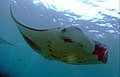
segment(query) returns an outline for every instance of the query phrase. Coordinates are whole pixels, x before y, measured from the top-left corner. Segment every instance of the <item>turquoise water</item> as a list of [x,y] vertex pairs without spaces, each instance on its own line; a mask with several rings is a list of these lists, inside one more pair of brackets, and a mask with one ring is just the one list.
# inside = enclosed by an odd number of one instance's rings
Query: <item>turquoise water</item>
[[[3,75],[6,77],[119,77],[120,68],[119,63],[120,52],[119,45],[120,41],[119,34],[120,36],[119,26],[120,28],[119,22],[120,18],[119,17],[120,14],[119,9],[119,4],[119,0],[104,1],[105,0],[95,0],[97,1],[91,0],[86,1],[78,0],[73,0],[69,1],[65,0],[64,1],[60,0],[53,1],[49,0],[50,1],[44,0],[0,0],[0,52],[0,77]],[[79,27],[83,30],[85,34],[95,40],[105,44],[108,46],[109,53],[108,54],[108,61],[106,64],[84,65],[72,65],[63,63],[58,61],[48,60],[44,58],[40,55],[31,49],[28,45],[24,40],[19,31],[15,23],[10,16],[9,11],[9,7],[11,3],[14,15],[19,21],[33,28],[42,29],[58,27],[62,26],[75,25]],[[111,6],[114,2],[115,6]]]

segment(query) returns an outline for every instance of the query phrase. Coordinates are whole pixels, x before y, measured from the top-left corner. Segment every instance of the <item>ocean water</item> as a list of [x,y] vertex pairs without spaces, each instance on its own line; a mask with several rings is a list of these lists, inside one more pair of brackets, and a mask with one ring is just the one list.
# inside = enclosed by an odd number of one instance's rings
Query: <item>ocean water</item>
[[[119,0],[0,0],[0,77],[120,77],[120,73],[119,75],[120,69],[120,50],[119,46],[120,40],[119,34],[120,36],[120,21]],[[12,8],[15,18],[21,22],[22,23],[30,27],[38,29],[47,29],[64,26],[68,26],[72,25],[77,26],[82,29],[82,30],[86,35],[95,40],[107,45],[109,51],[108,56],[108,62],[105,64],[82,65],[76,65],[66,64],[62,62],[51,60],[47,60],[30,48],[21,35],[15,23],[12,19],[9,12],[11,4]]]

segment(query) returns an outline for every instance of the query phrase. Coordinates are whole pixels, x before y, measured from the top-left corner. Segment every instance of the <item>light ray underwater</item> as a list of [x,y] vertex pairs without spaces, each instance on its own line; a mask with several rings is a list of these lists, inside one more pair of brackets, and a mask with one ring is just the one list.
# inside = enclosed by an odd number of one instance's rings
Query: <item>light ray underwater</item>
[[30,47],[35,51],[41,55],[45,58],[51,60],[60,61],[69,64],[78,65],[95,64],[102,64],[107,62],[108,57],[108,53],[107,46],[90,38],[84,34],[84,33],[80,28],[73,26],[62,27],[49,29],[45,29],[41,30],[32,28],[25,25],[21,23],[16,19],[15,18],[12,12],[11,6],[10,8],[10,13],[12,18],[16,24],[21,34]]

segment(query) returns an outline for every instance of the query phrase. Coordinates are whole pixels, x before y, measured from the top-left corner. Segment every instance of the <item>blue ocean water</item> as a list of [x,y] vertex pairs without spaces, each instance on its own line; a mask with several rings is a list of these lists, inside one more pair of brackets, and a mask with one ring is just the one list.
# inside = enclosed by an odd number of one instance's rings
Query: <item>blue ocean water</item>
[[[119,75],[120,69],[120,59],[119,61],[120,55],[120,50],[119,46],[120,40],[119,36],[120,34],[119,28],[120,30],[120,25],[119,21],[120,21],[119,15],[120,17],[119,4],[119,0],[85,0],[87,1],[81,0],[69,0],[71,1],[65,0],[0,0],[0,53],[0,77],[120,77],[120,73]],[[9,6],[12,5],[13,12],[15,17],[21,22],[33,28],[39,29],[54,28],[56,27],[74,25],[79,27],[83,30],[85,34],[95,40],[105,44],[108,46],[109,53],[108,54],[108,61],[106,64],[84,65],[72,65],[63,63],[58,61],[48,60],[44,58],[40,55],[30,48],[21,35],[15,23],[12,19],[9,12]],[[110,6],[113,5],[114,3],[114,6]]]

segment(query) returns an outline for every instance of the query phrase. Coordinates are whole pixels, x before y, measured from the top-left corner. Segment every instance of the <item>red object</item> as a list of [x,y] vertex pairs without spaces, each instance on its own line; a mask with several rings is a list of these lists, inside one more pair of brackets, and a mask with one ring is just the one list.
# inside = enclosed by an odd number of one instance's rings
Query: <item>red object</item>
[[93,54],[98,56],[98,61],[103,61],[101,62],[106,63],[107,62],[108,54],[106,51],[107,49],[104,45],[104,47],[99,46],[101,45],[96,43],[95,46],[95,51],[94,49]]
[[65,38],[63,39],[65,43],[66,42],[72,43],[73,41],[69,38]]

